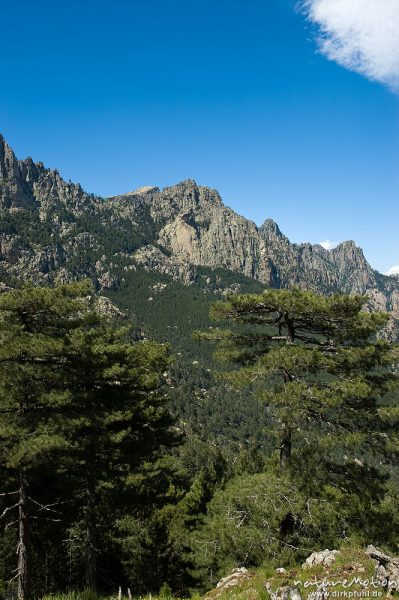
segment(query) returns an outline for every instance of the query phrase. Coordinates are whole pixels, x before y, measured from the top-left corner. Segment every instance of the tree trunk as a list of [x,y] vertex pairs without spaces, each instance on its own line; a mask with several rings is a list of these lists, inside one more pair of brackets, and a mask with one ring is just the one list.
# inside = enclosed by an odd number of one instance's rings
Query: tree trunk
[[284,313],[285,324],[287,328],[287,345],[293,344],[295,340],[295,336],[296,334],[294,322],[290,317],[288,313]]
[[19,515],[18,519],[19,525],[19,538],[17,550],[18,556],[18,600],[28,600],[30,591],[29,588],[29,518],[27,492],[27,485],[23,471],[20,471],[19,505]]
[[[287,467],[291,457],[292,443],[292,432],[290,427],[283,421],[282,428],[280,450],[280,469],[283,470]],[[284,313],[285,321],[288,333],[287,345],[293,344],[295,340],[295,328],[293,320],[289,317],[288,313]],[[292,374],[286,373],[284,377],[285,384],[286,384],[293,380]]]
[[291,429],[287,425],[283,424],[282,429],[280,451],[280,469],[283,470],[287,467],[291,457],[292,441],[292,436]]
[[91,476],[87,469],[86,478],[86,488],[85,493],[86,497],[85,516],[86,535],[85,542],[85,576],[87,588],[95,591],[97,588],[97,560],[96,537],[95,497],[95,487]]

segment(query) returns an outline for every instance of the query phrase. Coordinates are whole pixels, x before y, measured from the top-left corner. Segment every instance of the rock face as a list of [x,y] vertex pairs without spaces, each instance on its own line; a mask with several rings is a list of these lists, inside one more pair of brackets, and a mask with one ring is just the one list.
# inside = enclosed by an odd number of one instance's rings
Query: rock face
[[3,137],[0,134],[0,209],[14,209],[33,208],[35,204],[32,192],[31,184],[37,176],[37,168],[31,159],[27,159],[21,162],[17,160],[14,153]]
[[[271,219],[259,227],[224,205],[217,191],[197,184],[192,179],[163,189],[148,186],[129,193],[104,200],[87,193],[79,185],[64,181],[56,170],[50,170],[30,159],[18,160],[0,135],[0,279],[6,284],[30,279],[39,284],[70,281],[87,276],[93,279],[100,289],[113,289],[119,285],[121,273],[138,268],[161,273],[189,285],[195,284],[199,267],[221,268],[256,279],[267,286],[288,288],[294,286],[326,293],[339,292],[369,294],[371,308],[390,311],[394,318],[399,319],[399,277],[386,277],[372,270],[361,250],[351,241],[343,243],[333,250],[327,251],[319,245],[290,243]],[[393,338],[399,330],[394,319],[388,329]]]
[[198,185],[193,181],[189,180],[161,191],[156,188],[151,188],[145,192],[111,198],[114,203],[126,203],[128,197],[131,206],[125,210],[132,212],[139,206],[146,205],[157,232],[157,243],[181,262],[212,267],[222,267],[257,279],[265,284],[280,287],[298,286],[303,288],[329,292],[336,291],[363,293],[367,290],[379,288],[378,276],[367,263],[361,250],[352,241],[343,243],[333,250],[327,251],[319,245],[303,244],[291,244],[272,220],[268,220],[259,228],[252,222],[240,216],[224,205],[217,191]]
[[[123,205],[126,212],[132,214],[139,208],[146,207],[156,233],[155,246],[158,250],[157,269],[165,273],[165,258],[161,261],[160,249],[166,252],[169,264],[168,269],[176,274],[179,270],[175,265],[181,265],[179,277],[191,283],[195,278],[194,266],[221,267],[256,279],[268,286],[286,288],[295,286],[324,293],[336,292],[366,294],[370,297],[369,308],[391,312],[394,319],[399,319],[399,282],[397,277],[387,277],[373,270],[367,262],[361,249],[352,241],[343,242],[330,252],[319,245],[303,244],[293,244],[281,232],[275,222],[268,220],[259,228],[252,222],[240,216],[224,205],[217,191],[198,185],[191,179],[175,186],[163,189],[150,188],[143,192],[117,197],[110,199],[117,204]],[[155,253],[147,247],[146,252],[153,262]],[[390,328],[392,335],[398,327],[392,322]],[[137,255],[142,261],[144,252],[139,251]],[[182,271],[190,275],[183,277]]]
[[149,245],[137,250],[134,254],[134,259],[137,265],[141,265],[146,271],[155,271],[172,277],[172,279],[182,281],[188,285],[195,282],[197,273],[194,265],[187,260],[179,258],[173,255],[166,255],[157,247]]

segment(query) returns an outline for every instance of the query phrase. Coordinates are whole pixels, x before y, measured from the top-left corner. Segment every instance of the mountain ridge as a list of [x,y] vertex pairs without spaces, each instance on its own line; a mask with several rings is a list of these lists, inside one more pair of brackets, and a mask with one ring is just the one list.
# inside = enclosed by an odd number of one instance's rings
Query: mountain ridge
[[46,169],[43,163],[34,163],[30,157],[20,161],[0,134],[0,276],[5,284],[16,283],[30,279],[35,283],[44,285],[73,280],[86,276],[91,277],[101,289],[110,289],[119,285],[116,271],[133,270],[139,267],[149,271],[158,272],[189,285],[195,284],[198,267],[221,268],[258,281],[267,287],[289,288],[294,286],[324,293],[338,292],[368,294],[370,309],[387,310],[392,314],[391,333],[398,329],[399,309],[399,279],[376,272],[368,263],[361,249],[352,241],[343,242],[333,249],[327,250],[320,245],[291,243],[273,220],[268,219],[260,226],[226,206],[217,190],[198,185],[192,178],[164,188],[145,186],[134,191],[104,199],[84,191],[80,184],[65,181],[56,170]]

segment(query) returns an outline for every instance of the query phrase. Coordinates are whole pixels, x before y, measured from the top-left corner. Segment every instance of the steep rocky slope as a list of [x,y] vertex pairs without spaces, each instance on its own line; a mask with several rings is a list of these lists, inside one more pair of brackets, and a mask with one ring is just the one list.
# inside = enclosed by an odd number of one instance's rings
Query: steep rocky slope
[[177,264],[188,279],[193,278],[193,266],[202,265],[227,269],[258,280],[267,286],[280,287],[298,286],[305,289],[311,289],[324,293],[339,292],[369,294],[371,307],[391,312],[395,318],[399,318],[399,278],[385,276],[373,270],[366,260],[362,250],[352,241],[343,242],[330,252],[319,245],[303,244],[293,244],[280,231],[277,224],[269,219],[259,228],[252,222],[239,215],[224,205],[217,191],[198,185],[193,181],[189,180],[163,190],[148,188],[110,199],[120,211],[121,207],[134,218],[135,211],[140,212],[145,207],[151,218],[156,236],[156,245],[147,246],[135,253],[135,257],[151,269],[170,270],[172,264]]
[[34,163],[31,159],[17,160],[12,150],[0,135],[0,278],[5,284],[14,285],[29,279],[41,284],[72,280],[85,276],[92,277],[101,289],[112,289],[120,285],[124,273],[141,269],[158,272],[188,284],[195,284],[198,278],[198,267],[222,268],[257,280],[266,286],[283,287],[297,286],[326,293],[338,291],[350,293],[368,293],[371,307],[390,311],[395,318],[399,318],[399,278],[383,276],[372,269],[359,248],[351,241],[343,243],[333,250],[327,251],[319,245],[290,243],[273,221],[267,220],[260,228],[224,205],[217,191],[198,185],[191,180],[163,189],[148,187],[120,196],[103,199],[87,193],[80,186],[63,180],[57,171],[46,169],[42,163]]
[[110,199],[116,204],[129,202],[132,213],[139,207],[147,206],[157,232],[157,242],[178,261],[191,264],[225,268],[259,280],[265,284],[280,287],[298,286],[327,292],[336,291],[363,293],[372,289],[380,290],[392,288],[398,281],[374,272],[367,262],[361,249],[352,241],[343,243],[329,252],[319,245],[303,244],[292,244],[281,232],[275,222],[268,220],[259,228],[252,222],[239,215],[224,205],[217,191],[197,185],[194,181],[189,180],[161,191],[156,188]]

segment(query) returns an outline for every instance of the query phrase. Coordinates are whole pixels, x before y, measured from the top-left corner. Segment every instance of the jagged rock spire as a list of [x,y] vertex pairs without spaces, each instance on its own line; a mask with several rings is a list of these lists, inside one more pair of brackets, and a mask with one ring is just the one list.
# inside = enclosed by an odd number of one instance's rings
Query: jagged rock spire
[[34,208],[35,202],[30,187],[25,181],[21,166],[10,146],[7,143],[3,135],[0,134],[0,208],[11,208],[15,209],[24,208]]

